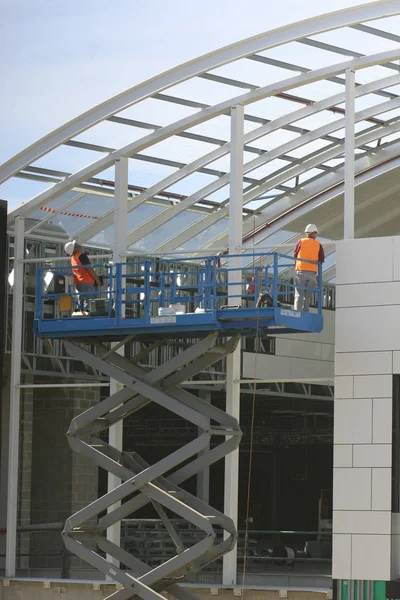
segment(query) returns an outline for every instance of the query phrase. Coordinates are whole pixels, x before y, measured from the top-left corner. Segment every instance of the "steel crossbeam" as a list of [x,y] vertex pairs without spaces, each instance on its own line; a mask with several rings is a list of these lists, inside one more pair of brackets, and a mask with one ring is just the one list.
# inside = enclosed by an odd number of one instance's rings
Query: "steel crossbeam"
[[[124,387],[73,419],[67,435],[70,447],[121,480],[118,486],[68,518],[64,527],[63,536],[66,548],[124,586],[108,598],[127,600],[139,595],[144,600],[160,600],[166,588],[179,600],[195,600],[195,596],[180,587],[177,582],[224,555],[234,547],[237,535],[233,521],[201,500],[179,487],[182,482],[228,454],[238,447],[242,434],[237,419],[179,387],[182,382],[232,353],[238,345],[239,336],[231,338],[221,345],[216,345],[217,335],[212,333],[158,367],[149,371],[139,366],[135,357],[129,360],[100,343],[95,344],[95,354],[70,341],[65,342],[66,349],[73,356],[119,382]],[[101,432],[139,410],[150,402],[154,402],[196,425],[199,429],[198,437],[151,465],[136,453],[128,453],[115,448],[100,437]],[[138,510],[151,502],[175,546],[176,555],[154,568],[133,556],[126,550],[106,538],[107,529]],[[185,544],[168,516],[167,510],[195,526],[201,537],[192,545]],[[214,435],[217,441],[211,449],[210,440]],[[118,567],[108,559],[112,559],[126,568]]]

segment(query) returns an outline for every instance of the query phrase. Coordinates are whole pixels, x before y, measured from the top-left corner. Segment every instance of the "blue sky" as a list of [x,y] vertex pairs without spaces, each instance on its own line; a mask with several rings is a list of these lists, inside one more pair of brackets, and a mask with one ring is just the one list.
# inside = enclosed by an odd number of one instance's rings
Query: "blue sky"
[[[330,6],[315,0],[282,0],[274,3],[270,0],[167,0],[120,0],[112,4],[109,0],[71,0],[64,2],[53,0],[3,0],[0,53],[3,59],[1,77],[3,90],[0,96],[0,163],[6,160],[36,140],[94,105],[147,78],[201,54],[257,33],[325,12]],[[23,186],[14,192],[11,184],[7,185],[0,195],[15,202],[22,200]],[[357,4],[347,0],[335,0],[334,9],[345,8]]]

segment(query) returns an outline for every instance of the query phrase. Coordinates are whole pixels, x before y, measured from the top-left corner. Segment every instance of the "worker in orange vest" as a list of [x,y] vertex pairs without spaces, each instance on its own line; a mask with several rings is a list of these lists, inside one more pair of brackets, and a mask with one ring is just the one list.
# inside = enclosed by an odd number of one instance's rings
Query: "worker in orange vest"
[[317,287],[318,265],[315,263],[305,262],[310,260],[324,263],[324,251],[321,243],[317,241],[318,229],[315,224],[308,224],[304,232],[308,235],[297,242],[292,255],[297,259],[295,267],[295,283],[296,287],[294,305],[294,309],[300,311],[309,312],[313,292]]
[[96,290],[95,286],[100,286],[100,279],[91,265],[90,261],[87,254],[83,253],[82,248],[74,239],[73,241],[67,242],[64,247],[65,251],[71,258],[71,264],[73,272],[74,282],[77,292],[83,294],[78,296],[79,308],[83,315],[89,311],[89,300],[96,297]]

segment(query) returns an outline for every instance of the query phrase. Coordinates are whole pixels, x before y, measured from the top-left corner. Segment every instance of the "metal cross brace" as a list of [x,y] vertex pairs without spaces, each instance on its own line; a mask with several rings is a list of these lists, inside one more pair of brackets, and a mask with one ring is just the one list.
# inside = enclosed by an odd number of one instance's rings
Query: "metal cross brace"
[[[124,589],[109,596],[119,600],[127,600],[137,595],[146,600],[161,599],[160,592],[167,588],[180,600],[194,600],[194,596],[183,590],[174,582],[220,557],[234,546],[237,534],[232,520],[179,487],[180,483],[236,449],[240,441],[241,431],[236,419],[180,387],[180,383],[235,351],[240,336],[231,338],[221,345],[216,346],[217,333],[211,333],[158,367],[149,371],[137,365],[137,357],[129,360],[99,343],[95,345],[96,355],[69,341],[64,344],[70,354],[122,384],[123,388],[73,419],[68,432],[68,440],[72,449],[88,458],[120,479],[121,484],[67,519],[63,533],[66,547],[74,553],[123,585]],[[198,437],[151,466],[137,454],[131,455],[117,449],[98,437],[100,432],[137,411],[152,401],[196,425],[200,432]],[[150,567],[104,537],[107,528],[149,503],[153,504],[174,544],[177,554],[155,568]],[[187,548],[167,515],[166,509],[186,520],[203,533],[200,540]],[[94,549],[85,545],[88,539],[92,544],[94,535],[98,548],[127,567],[126,571],[109,562]],[[99,519],[99,514],[121,501],[125,502]],[[211,436],[218,436],[221,441],[211,449],[209,443]],[[81,438],[83,428],[91,433],[90,442]]]

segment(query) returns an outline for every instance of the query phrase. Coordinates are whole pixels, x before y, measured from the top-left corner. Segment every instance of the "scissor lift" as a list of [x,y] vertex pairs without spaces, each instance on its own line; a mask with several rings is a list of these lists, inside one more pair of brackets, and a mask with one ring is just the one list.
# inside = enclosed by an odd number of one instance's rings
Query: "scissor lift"
[[[255,289],[252,295],[246,294],[245,283],[250,270],[243,269],[244,282],[230,287],[228,271],[219,267],[217,256],[198,262],[188,259],[182,277],[176,263],[147,261],[110,266],[108,291],[98,293],[106,297],[106,314],[101,316],[67,317],[57,313],[57,300],[71,291],[60,294],[43,294],[44,273],[39,270],[35,331],[39,336],[63,338],[68,353],[121,384],[118,391],[72,420],[67,436],[71,448],[122,480],[120,485],[67,519],[63,533],[66,548],[121,584],[123,588],[109,596],[118,600],[127,600],[137,595],[146,600],[161,599],[165,589],[180,600],[194,600],[195,596],[180,586],[178,582],[219,558],[234,546],[238,534],[231,519],[181,488],[180,484],[237,448],[242,435],[237,419],[183,389],[182,383],[229,355],[237,348],[241,335],[254,335],[266,329],[281,333],[288,331],[318,331],[322,330],[321,283],[316,293],[320,299],[318,313],[298,313],[278,302],[291,292],[292,283],[279,284],[278,274],[290,259],[286,257],[279,263],[279,255],[272,255],[273,264],[257,272]],[[100,435],[113,425],[139,410],[152,401],[197,426],[199,436],[151,466],[138,454],[121,451],[104,441]],[[152,504],[175,546],[176,555],[153,569],[105,537],[107,528],[133,514],[148,503]],[[139,365],[139,355],[129,360],[119,353],[132,339],[145,340],[154,346],[157,340],[172,336],[196,338],[196,342],[166,362],[149,371]],[[185,545],[170,518],[171,513],[191,523],[202,535],[191,546]],[[262,288],[271,290],[272,306],[255,307],[258,293]],[[162,316],[163,310],[169,304],[170,311],[178,303],[180,314]],[[53,306],[53,314],[48,314],[48,302]]]

